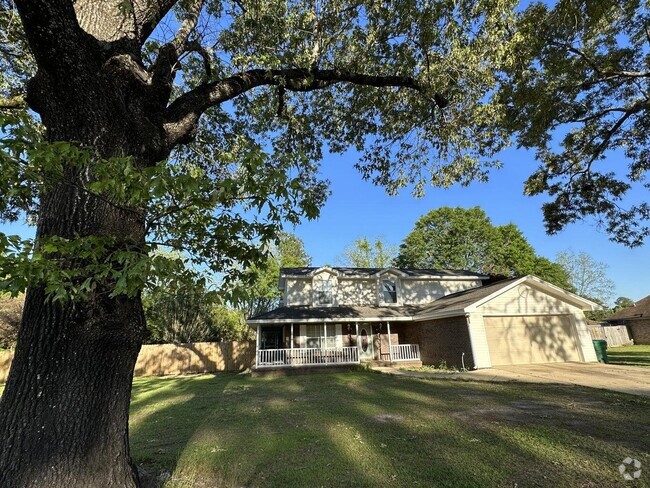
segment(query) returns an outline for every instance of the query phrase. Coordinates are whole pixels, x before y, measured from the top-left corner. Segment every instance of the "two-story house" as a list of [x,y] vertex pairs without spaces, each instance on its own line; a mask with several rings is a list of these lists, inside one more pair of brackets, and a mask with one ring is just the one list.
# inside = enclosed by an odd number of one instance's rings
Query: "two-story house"
[[454,270],[326,267],[283,268],[278,283],[283,296],[279,308],[249,319],[248,324],[257,330],[256,368],[320,366],[353,364],[365,361],[439,365],[442,361],[449,366],[469,369],[490,367],[496,365],[572,361],[596,361],[583,311],[600,309],[598,305],[532,276],[484,284],[490,277],[470,272]]

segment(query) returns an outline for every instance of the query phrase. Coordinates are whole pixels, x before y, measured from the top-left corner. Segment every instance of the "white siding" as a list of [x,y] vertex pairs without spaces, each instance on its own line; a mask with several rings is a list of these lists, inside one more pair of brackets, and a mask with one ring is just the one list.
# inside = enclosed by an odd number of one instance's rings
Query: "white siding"
[[468,327],[475,368],[489,368],[492,366],[485,328],[482,314],[474,312],[469,314],[468,321]]
[[362,280],[358,279],[354,280],[350,279],[339,278],[339,282],[337,292],[337,300],[340,305],[352,305],[363,306],[374,305],[376,302],[376,295],[375,284],[376,280]]
[[588,330],[586,319],[582,311],[574,312],[571,316],[572,325],[574,326],[577,338],[578,345],[581,350],[582,360],[586,362],[596,362],[597,359],[591,336]]
[[481,286],[482,282],[478,280],[401,280],[399,289],[401,296],[400,302],[404,304],[414,305],[430,303],[443,296],[468,289]]
[[576,312],[582,313],[580,309],[556,297],[525,284],[522,284],[494,298],[478,308],[484,315],[496,314],[499,315],[520,315],[551,314],[566,314]]
[[301,280],[287,279],[287,291],[286,306],[312,305],[312,285],[311,280]]
[[[286,298],[285,302],[286,306],[314,305],[314,287],[313,283],[319,280],[326,280],[332,283],[334,295],[334,305],[372,306],[385,305],[379,301],[381,296],[381,279],[394,276],[388,274],[382,275],[379,279],[375,278],[367,279],[352,279],[336,276],[325,271],[311,278],[299,279],[287,278],[286,287]],[[481,280],[405,280],[397,278],[398,305],[416,305],[430,303],[443,296],[460,291],[481,286]]]

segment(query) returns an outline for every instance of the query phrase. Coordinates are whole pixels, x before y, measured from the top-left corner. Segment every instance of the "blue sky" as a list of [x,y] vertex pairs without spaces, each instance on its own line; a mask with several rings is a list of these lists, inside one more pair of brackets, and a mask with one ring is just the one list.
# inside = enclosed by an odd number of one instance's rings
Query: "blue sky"
[[[522,184],[537,166],[533,155],[527,151],[511,149],[504,152],[500,157],[504,164],[502,169],[493,171],[489,183],[475,183],[467,187],[455,186],[450,189],[428,188],[425,198],[416,199],[406,190],[397,196],[388,196],[383,189],[363,180],[354,168],[359,156],[352,151],[343,155],[327,155],[322,165],[322,175],[331,181],[332,194],[323,208],[319,219],[304,223],[290,230],[304,241],[306,250],[313,260],[313,265],[336,264],[345,247],[359,237],[384,237],[389,244],[398,245],[412,229],[416,220],[429,211],[442,206],[481,207],[496,225],[515,223],[538,253],[554,261],[557,252],[564,250],[585,251],[595,259],[608,265],[608,276],[616,283],[609,302],[623,295],[636,301],[650,294],[650,277],[642,271],[650,269],[650,256],[647,245],[633,249],[611,242],[605,232],[598,229],[594,222],[583,222],[571,225],[558,235],[550,236],[545,233],[540,206],[544,201],[543,197],[524,197]],[[32,237],[34,229],[19,223],[11,224],[0,224],[0,232]]]
[[296,227],[293,232],[304,241],[307,252],[312,256],[314,265],[336,264],[345,246],[362,236],[373,237],[382,236],[391,244],[398,245],[411,230],[419,217],[431,210],[442,206],[481,207],[496,225],[515,223],[538,253],[554,261],[557,252],[569,249],[588,252],[595,260],[608,264],[608,275],[615,283],[610,302],[623,295],[637,301],[650,293],[650,278],[640,270],[650,269],[650,256],[646,245],[633,249],[611,242],[604,230],[599,230],[594,222],[583,222],[571,225],[558,235],[550,236],[545,233],[541,209],[545,197],[527,197],[523,195],[523,183],[538,165],[532,153],[522,150],[510,149],[500,155],[505,167],[492,172],[489,183],[475,183],[467,187],[455,186],[449,189],[428,188],[425,198],[415,199],[407,190],[393,197],[387,195],[384,190],[363,180],[354,168],[358,155],[352,151],[343,156],[331,155],[326,157],[322,167],[322,175],[331,180],[332,194],[322,210],[320,218]]

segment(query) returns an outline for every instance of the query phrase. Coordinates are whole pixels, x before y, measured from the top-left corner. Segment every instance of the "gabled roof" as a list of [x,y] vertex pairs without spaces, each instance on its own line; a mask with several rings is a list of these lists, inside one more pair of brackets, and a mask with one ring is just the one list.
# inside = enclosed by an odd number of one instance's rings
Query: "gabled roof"
[[646,318],[650,318],[650,295],[636,302],[635,305],[620,310],[609,316],[606,320],[611,321],[630,320]]
[[469,289],[442,297],[429,305],[414,317],[414,321],[439,316],[452,316],[475,311],[480,306],[513,288],[524,283],[534,288],[540,289],[548,294],[570,303],[584,311],[602,310],[599,304],[569,292],[532,275],[500,281],[476,288]]
[[371,278],[390,271],[405,277],[416,278],[432,278],[461,279],[477,279],[482,280],[490,278],[486,275],[462,270],[434,269],[398,268],[371,268],[349,267],[338,267],[324,266],[318,267],[282,268],[280,275],[286,277],[311,277],[321,271],[329,270],[340,276],[352,278]]

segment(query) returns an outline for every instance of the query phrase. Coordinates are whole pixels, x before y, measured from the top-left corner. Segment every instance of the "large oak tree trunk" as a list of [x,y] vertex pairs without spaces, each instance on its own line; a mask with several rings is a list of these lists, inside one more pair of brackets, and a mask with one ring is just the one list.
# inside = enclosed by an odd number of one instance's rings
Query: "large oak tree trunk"
[[[128,416],[133,371],[145,332],[144,316],[140,297],[109,297],[111,283],[100,286],[86,302],[49,301],[42,286],[28,288],[13,364],[0,405],[0,488],[37,487],[57,488],[138,487],[138,477],[129,457]],[[29,86],[28,102],[41,114],[50,141],[73,141],[92,148],[96,157],[129,156],[141,167],[167,156],[159,144],[159,134],[144,107],[145,101],[119,75],[102,65],[80,67],[78,72],[60,78],[42,70]],[[81,188],[93,175],[73,167],[66,170],[65,180],[42,196],[37,231],[37,242],[45,237],[108,236],[131,248],[145,243],[145,222],[141,212],[108,203],[108,197],[97,198]]]
[[[128,421],[132,374],[144,335],[145,323],[140,297],[109,297],[110,285],[97,289],[90,300],[82,302],[61,302],[48,299],[42,286],[28,289],[14,360],[0,406],[0,484],[3,488],[34,487],[129,487],[138,485],[137,476],[129,458]],[[106,235],[131,240],[144,238],[144,225],[125,211],[118,211],[109,204],[64,185],[44,198],[38,230],[38,237],[55,235],[71,237],[78,232],[82,235]]]
[[0,484],[3,488],[26,487],[137,487],[137,478],[129,457],[128,430],[128,415],[133,368],[139,351],[144,323],[140,299],[107,300],[99,304],[76,306],[54,304],[45,300],[43,289],[30,289],[27,293],[24,318],[12,368],[0,405]]

